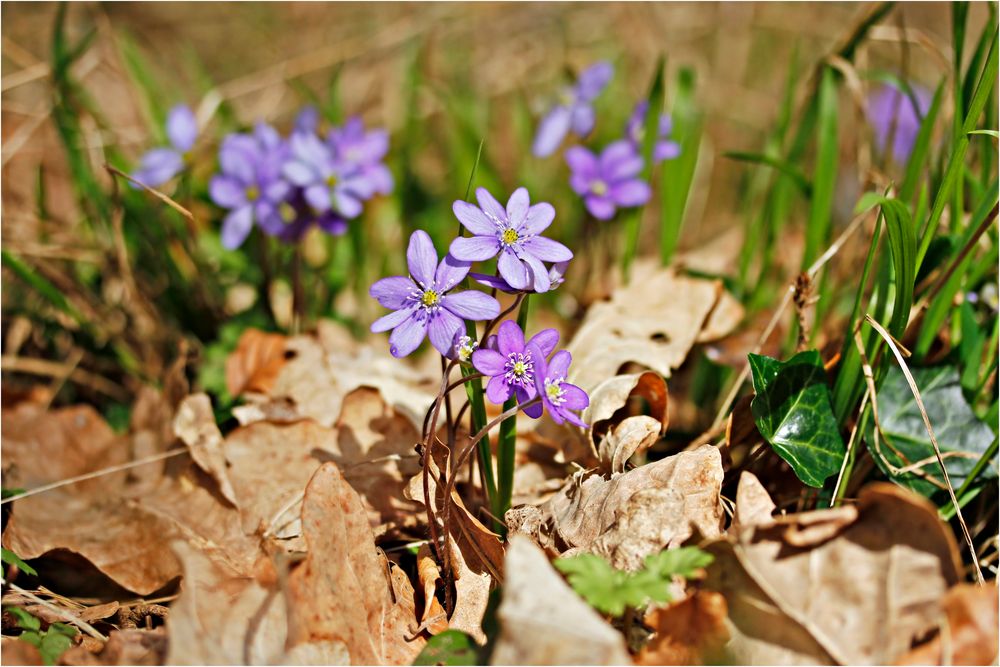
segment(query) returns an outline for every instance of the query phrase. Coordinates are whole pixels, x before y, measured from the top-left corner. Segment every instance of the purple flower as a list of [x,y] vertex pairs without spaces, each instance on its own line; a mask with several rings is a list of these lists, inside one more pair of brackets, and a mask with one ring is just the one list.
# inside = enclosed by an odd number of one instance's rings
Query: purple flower
[[554,354],[549,363],[543,358],[536,360],[534,370],[536,390],[542,398],[542,403],[554,421],[558,424],[568,421],[582,428],[588,427],[573,411],[581,410],[589,406],[589,397],[581,388],[565,381],[572,358],[568,351],[562,350]]
[[[502,277],[474,272],[470,272],[469,276],[481,284],[504,292],[513,294],[519,291],[510,286]],[[554,263],[549,269],[548,274],[550,281],[550,290],[553,290],[564,282],[564,275],[569,263],[568,261]]]
[[267,124],[259,123],[252,134],[230,134],[223,140],[219,154],[221,173],[214,176],[209,183],[210,196],[218,206],[231,210],[222,223],[222,243],[225,248],[234,249],[244,242],[255,223],[267,233],[277,236],[283,234],[297,214],[288,200],[292,187],[280,176],[287,153],[287,147],[275,130]]
[[603,90],[613,76],[613,67],[610,63],[602,61],[594,64],[581,73],[575,85],[565,88],[558,97],[556,105],[547,113],[540,123],[532,147],[533,154],[538,157],[546,157],[556,150],[570,130],[580,137],[586,136],[592,130],[594,123],[594,111],[591,103]]
[[141,157],[139,167],[132,175],[134,179],[150,187],[156,187],[165,183],[182,171],[185,164],[185,154],[193,148],[198,132],[195,116],[188,106],[178,105],[170,110],[166,124],[166,131],[170,145],[150,150]]
[[[547,329],[539,332],[526,343],[523,332],[516,322],[508,320],[500,324],[495,341],[489,341],[490,345],[474,351],[472,357],[474,367],[480,372],[490,377],[486,390],[487,397],[495,404],[501,404],[514,395],[521,404],[536,396],[536,368],[545,366],[545,357],[552,352],[559,340],[559,333],[554,329]],[[529,416],[536,418],[542,414],[542,405],[538,404],[524,410]]]
[[638,177],[643,165],[643,160],[628,140],[619,140],[607,146],[599,157],[584,147],[575,146],[566,151],[565,158],[571,170],[570,184],[576,193],[583,197],[587,209],[596,219],[607,220],[613,217],[618,207],[628,207],[644,205],[651,198],[650,186]]
[[438,256],[429,235],[420,229],[411,235],[407,253],[407,263],[411,277],[397,276],[380,279],[371,286],[370,293],[381,305],[394,311],[372,323],[371,331],[375,333],[393,330],[389,340],[391,354],[396,357],[403,357],[413,352],[428,334],[433,346],[443,355],[447,356],[453,353],[457,333],[464,328],[463,318],[470,320],[489,320],[498,316],[501,308],[495,298],[474,290],[448,294],[468,273],[469,264],[448,255],[438,264]]
[[362,201],[371,197],[374,192],[374,186],[362,173],[357,165],[338,159],[331,148],[312,133],[293,132],[289,141],[291,159],[284,164],[283,175],[295,185],[303,188],[305,200],[318,215],[332,211],[346,219],[357,217],[362,211]]
[[315,134],[317,132],[320,118],[317,110],[314,106],[308,105],[300,110],[295,119],[294,123],[293,132],[307,134],[311,133]]
[[894,122],[895,128],[892,150],[893,159],[899,163],[905,162],[912,151],[920,126],[922,117],[926,115],[932,98],[927,90],[917,85],[910,85],[919,108],[915,110],[912,99],[893,85],[885,84],[869,95],[867,107],[868,119],[874,130],[877,149],[884,154]]
[[363,177],[368,180],[375,192],[381,194],[391,194],[394,184],[392,174],[382,162],[389,149],[389,133],[382,129],[377,129],[366,132],[362,119],[356,116],[351,118],[341,127],[332,129],[328,136],[328,141],[338,159],[357,165]]
[[[669,114],[662,114],[659,119],[657,140],[653,149],[653,163],[657,164],[665,160],[674,159],[680,155],[680,148],[679,144],[667,138],[672,133],[672,120]],[[646,117],[648,112],[648,101],[641,101],[636,106],[626,126],[626,135],[636,151],[641,151],[645,130]]]
[[564,262],[572,259],[573,253],[563,244],[538,235],[551,224],[555,215],[554,207],[547,203],[530,204],[528,191],[523,186],[511,194],[506,209],[484,188],[477,188],[478,207],[463,201],[454,201],[453,210],[460,223],[474,235],[456,238],[451,244],[450,253],[457,259],[468,262],[488,260],[498,255],[497,268],[500,275],[509,286],[520,291],[531,289],[537,292],[545,292],[551,287],[551,279],[543,262]]

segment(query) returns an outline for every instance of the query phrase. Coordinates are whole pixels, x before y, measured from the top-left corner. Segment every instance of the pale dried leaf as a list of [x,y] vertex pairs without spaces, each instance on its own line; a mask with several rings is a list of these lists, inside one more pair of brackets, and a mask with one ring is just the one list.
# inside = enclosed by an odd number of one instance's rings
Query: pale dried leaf
[[544,553],[527,538],[515,534],[508,545],[505,567],[508,574],[498,612],[501,629],[491,660],[494,665],[551,665],[555,664],[598,665],[631,664],[631,659],[626,649],[622,635],[610,626],[568,586],[550,564]]
[[645,451],[659,439],[661,431],[661,423],[657,419],[643,415],[627,418],[608,432],[601,440],[598,450],[602,465],[602,472],[613,474],[624,472],[626,464],[631,456]]
[[754,474],[748,471],[742,471],[737,490],[734,514],[729,533],[736,534],[741,528],[757,526],[765,526],[773,524],[772,513],[776,507],[769,494]]
[[441,633],[449,627],[447,616],[443,608],[435,595],[437,584],[441,577],[437,563],[431,555],[429,547],[425,544],[420,549],[417,555],[418,567],[418,577],[422,590],[424,601],[423,608],[420,619],[421,626],[426,629],[429,634],[434,635]]
[[723,338],[734,330],[742,320],[745,312],[742,304],[727,291],[722,290],[719,298],[703,326],[696,339],[696,343],[707,343]]
[[223,436],[217,425],[209,396],[203,393],[188,396],[182,400],[178,408],[173,424],[174,433],[188,448],[192,458],[199,467],[210,475],[216,481],[223,496],[235,506],[240,507],[236,495],[228,476],[226,459],[223,450]]
[[655,635],[636,657],[636,663],[646,665],[684,665],[725,664],[723,646],[729,638],[726,622],[727,618],[727,607],[725,599],[721,594],[710,591],[696,591],[683,599],[663,607],[655,607],[648,612],[644,620],[645,624],[654,630]]
[[2,663],[6,665],[42,665],[43,663],[41,655],[38,649],[34,646],[17,638],[4,636],[0,641],[0,645],[2,652]]
[[997,662],[1000,637],[998,631],[998,589],[995,581],[981,587],[969,584],[961,583],[951,588],[942,601],[944,618],[941,622],[941,631],[929,641],[911,650],[899,658],[897,665],[991,665]]
[[225,376],[227,390],[232,397],[237,397],[246,392],[265,394],[269,393],[286,361],[285,354],[287,338],[280,334],[263,332],[257,329],[248,328],[241,335],[236,348],[225,361]]

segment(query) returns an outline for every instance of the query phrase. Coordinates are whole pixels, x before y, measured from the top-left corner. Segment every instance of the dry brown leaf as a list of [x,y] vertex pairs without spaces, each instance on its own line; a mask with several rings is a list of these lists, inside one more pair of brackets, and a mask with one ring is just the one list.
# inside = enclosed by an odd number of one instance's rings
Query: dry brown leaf
[[845,524],[847,512],[831,511],[828,523],[810,512],[805,519],[811,525],[836,524],[837,531],[826,531],[806,548],[790,545],[787,536],[796,514],[770,524],[745,529],[732,538],[732,544],[713,547],[718,560],[710,569],[709,587],[726,595],[734,628],[731,646],[737,661],[769,660],[776,663],[836,661],[847,664],[883,664],[893,661],[936,625],[944,592],[959,579],[960,564],[955,538],[929,502],[892,484],[871,484],[859,496],[857,520]]
[[289,606],[288,647],[293,650],[297,645],[321,642],[343,642],[353,664],[409,664],[422,648],[424,641],[419,638],[409,641],[418,626],[412,588],[404,574],[390,564],[376,548],[361,499],[346,481],[335,464],[325,463],[317,470],[306,489],[302,510],[303,531],[308,547],[308,557],[288,576],[287,591]]
[[209,396],[203,393],[187,396],[180,402],[173,424],[174,434],[188,447],[191,457],[199,467],[210,475],[216,481],[223,496],[235,506],[239,507],[237,498],[227,473],[227,464],[222,445],[223,436],[217,425]]
[[[575,362],[569,380],[590,392],[607,378],[616,376],[625,364],[636,363],[669,377],[671,370],[683,364],[723,290],[721,282],[683,276],[670,269],[659,268],[654,262],[636,262],[631,283],[614,291],[610,301],[596,303],[591,306],[575,336],[568,346]],[[717,323],[715,328],[720,332],[724,329]]]
[[726,664],[723,647],[729,637],[726,627],[727,607],[725,599],[721,594],[710,591],[695,591],[684,599],[660,608],[652,608],[643,620],[656,634],[636,657],[636,663],[644,665],[685,665]]
[[568,548],[594,552],[606,557],[618,569],[636,569],[646,556],[671,546],[678,546],[691,536],[693,526],[705,537],[715,537],[721,534],[724,516],[720,495],[723,472],[717,448],[706,446],[644,465],[608,480],[596,474],[581,480],[575,476],[562,491],[547,502],[541,509],[551,517],[554,536]]
[[621,635],[571,589],[554,569],[540,548],[523,536],[513,535],[508,545],[505,567],[508,574],[503,591],[503,597],[497,613],[502,628],[491,658],[493,665],[611,665],[632,663]]
[[169,638],[168,664],[237,664],[260,665],[271,664],[283,654],[287,629],[285,602],[274,588],[265,586],[251,578],[219,565],[185,542],[177,540],[172,547],[184,565],[184,576],[179,597],[172,605],[166,625]]
[[418,578],[420,582],[424,599],[423,610],[420,619],[420,625],[431,635],[439,634],[449,627],[447,615],[435,595],[437,583],[442,576],[435,560],[431,555],[429,547],[425,544],[421,546],[417,555],[418,567]]
[[602,472],[606,474],[624,473],[626,464],[631,456],[645,451],[658,441],[661,434],[661,425],[660,421],[652,417],[642,415],[627,418],[607,433],[601,440],[598,446],[598,450],[602,465]]
[[6,665],[40,665],[44,664],[39,650],[34,646],[25,641],[16,638],[4,636],[0,641],[0,645],[2,652],[2,663]]
[[729,530],[730,534],[735,534],[743,528],[758,526],[773,525],[772,513],[777,507],[766,490],[755,475],[748,471],[742,471],[737,490],[733,519]]
[[732,332],[737,325],[742,321],[745,311],[742,304],[727,291],[723,290],[720,294],[719,298],[703,326],[696,339],[696,343],[706,343],[720,339]]
[[257,329],[248,328],[241,335],[236,348],[227,358],[225,366],[225,377],[227,390],[232,397],[237,397],[246,392],[268,394],[286,362],[285,354],[287,338],[281,334],[267,333]]
[[167,656],[167,635],[163,627],[152,630],[141,630],[133,629],[111,631],[105,644],[98,643],[94,651],[83,645],[71,648],[60,657],[59,664],[76,666],[93,665],[159,665],[166,664]]
[[899,658],[896,664],[903,665],[989,665],[996,664],[998,656],[998,624],[998,589],[995,581],[981,587],[969,584],[961,583],[951,588],[942,601],[944,618],[940,623],[941,631],[929,641],[911,650]]

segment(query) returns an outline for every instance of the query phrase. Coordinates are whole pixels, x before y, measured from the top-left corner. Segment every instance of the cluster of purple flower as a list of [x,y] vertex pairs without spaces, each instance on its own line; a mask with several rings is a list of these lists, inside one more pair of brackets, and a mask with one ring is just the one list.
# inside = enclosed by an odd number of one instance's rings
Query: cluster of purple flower
[[514,395],[521,403],[541,398],[524,411],[536,419],[546,408],[555,421],[584,425],[574,411],[588,406],[587,393],[566,381],[571,356],[566,350],[552,354],[560,336],[554,329],[543,330],[526,342],[524,333],[514,321],[503,321],[496,335],[489,336],[481,346],[466,335],[465,321],[494,321],[500,316],[500,304],[495,298],[477,290],[453,291],[469,274],[473,262],[497,259],[497,275],[471,274],[482,284],[511,293],[545,292],[558,285],[573,254],[565,245],[540,235],[554,220],[556,210],[546,202],[531,204],[528,192],[523,186],[511,195],[505,208],[484,188],[477,189],[478,206],[460,200],[453,203],[454,214],[472,236],[460,236],[451,242],[448,254],[440,261],[429,235],[421,229],[412,233],[407,252],[408,276],[396,276],[380,279],[370,287],[370,295],[392,312],[373,322],[371,332],[390,331],[390,352],[400,358],[415,351],[426,336],[443,356],[471,365],[490,378],[485,395],[499,405]]
[[[607,220],[612,218],[619,207],[643,206],[652,197],[649,185],[639,177],[644,163],[640,154],[649,102],[643,101],[637,104],[625,127],[625,137],[608,145],[598,154],[582,146],[572,146],[564,154],[571,171],[570,184],[574,191],[583,198],[586,208],[596,219]],[[556,102],[540,122],[533,146],[533,153],[540,158],[551,155],[571,132],[582,138],[590,133],[595,123],[595,114],[592,104],[613,77],[613,67],[609,62],[599,62],[583,71],[575,84],[561,91]],[[680,154],[679,145],[668,138],[672,130],[671,117],[665,114],[659,118],[657,140],[653,152],[654,163],[675,158]]]
[[[209,182],[209,194],[217,205],[229,211],[223,221],[221,233],[223,246],[230,249],[241,246],[256,224],[264,233],[289,242],[298,241],[313,223],[330,234],[339,235],[346,231],[348,222],[361,214],[364,202],[379,194],[389,194],[393,188],[393,177],[383,161],[390,147],[386,130],[366,130],[360,118],[352,117],[342,126],[331,129],[324,140],[318,133],[318,116],[312,108],[306,108],[300,114],[290,135],[285,139],[270,125],[260,121],[250,133],[231,133],[223,139],[219,152],[220,171]],[[187,154],[195,144],[197,129],[194,114],[182,104],[174,108],[168,116],[167,131],[171,146],[152,150],[143,157],[133,178],[151,187],[165,183],[184,169]]]

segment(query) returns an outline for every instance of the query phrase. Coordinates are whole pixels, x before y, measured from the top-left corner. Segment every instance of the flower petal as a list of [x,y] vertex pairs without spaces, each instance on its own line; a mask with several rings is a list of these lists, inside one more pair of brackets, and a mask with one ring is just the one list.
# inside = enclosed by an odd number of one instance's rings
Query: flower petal
[[196,118],[190,108],[185,105],[177,105],[170,110],[166,124],[166,130],[168,138],[172,146],[182,153],[189,151],[194,145],[198,131]]
[[133,178],[143,184],[150,187],[156,187],[165,183],[183,170],[184,164],[182,156],[174,150],[167,148],[159,148],[150,151],[143,155],[139,169],[133,173]]
[[372,284],[369,290],[369,294],[378,301],[380,305],[392,309],[398,309],[406,307],[409,301],[408,297],[419,290],[410,278],[402,276],[391,276],[379,280]]
[[492,378],[487,385],[486,391],[486,395],[493,404],[502,404],[509,399],[512,392],[512,387],[506,381],[503,375],[497,375]]
[[573,106],[571,121],[572,131],[578,136],[582,138],[589,134],[593,129],[595,122],[595,113],[593,108],[588,104],[584,103]]
[[319,180],[318,174],[312,166],[305,162],[296,160],[286,163],[283,167],[282,172],[285,177],[294,184],[301,187],[307,186]]
[[495,257],[500,250],[500,245],[496,236],[475,236],[471,237],[457,237],[452,241],[449,251],[455,258],[465,262],[484,261]]
[[506,293],[514,293],[518,290],[515,290],[500,277],[491,275],[472,272],[468,275],[482,285],[500,290]]
[[251,206],[247,205],[236,209],[225,217],[222,224],[221,237],[222,245],[226,248],[231,250],[240,246],[245,240],[251,231],[253,223],[253,212]]
[[535,256],[528,252],[521,252],[521,260],[527,265],[529,271],[532,288],[535,292],[542,293],[546,292],[550,289],[551,283],[547,270],[543,263]]
[[[482,187],[476,189],[477,199],[483,212],[488,216],[492,216],[502,223],[506,222],[507,217],[505,208],[497,201],[489,191]],[[495,224],[493,229],[496,230]]]
[[325,212],[330,210],[332,203],[329,188],[322,184],[317,183],[309,186],[304,190],[304,197],[309,206],[319,212]]
[[592,176],[597,173],[599,164],[597,156],[589,150],[581,146],[574,146],[566,150],[564,157],[567,164],[573,173],[585,176]]
[[456,217],[464,227],[475,235],[486,236],[496,234],[498,230],[497,225],[486,216],[482,209],[465,201],[457,200],[453,204],[453,211]]
[[340,236],[346,233],[348,226],[348,221],[331,211],[319,216],[316,220],[317,226],[324,231],[334,236]]
[[411,235],[407,251],[407,261],[409,272],[424,289],[429,289],[433,284],[438,262],[437,254],[430,236],[424,230],[416,230]]
[[461,319],[444,308],[438,310],[431,316],[428,328],[428,333],[431,343],[437,351],[446,356],[452,351],[452,342],[457,332],[464,329],[464,325]]
[[627,207],[632,206],[640,206],[646,204],[651,197],[651,190],[648,184],[643,181],[635,179],[622,182],[615,184],[611,190],[611,197],[618,205]]
[[609,220],[615,215],[616,209],[614,202],[608,197],[589,196],[585,198],[585,204],[588,211],[596,218],[602,220]]
[[419,347],[426,334],[427,322],[426,318],[420,319],[416,317],[411,317],[406,319],[393,330],[389,340],[391,354],[398,358],[407,356]]
[[[539,353],[536,357],[543,359],[552,353],[560,338],[558,331],[552,327],[538,332],[527,342],[526,347],[536,346]],[[552,371],[549,371],[550,376]],[[542,372],[545,372],[543,368]]]
[[527,189],[523,187],[518,187],[508,200],[506,208],[506,215],[510,225],[515,229],[520,229],[529,209],[530,203],[529,194]]
[[371,324],[370,331],[373,333],[381,333],[397,327],[414,314],[416,308],[404,308],[392,312],[378,319]]
[[541,120],[532,145],[532,153],[537,157],[546,157],[552,154],[560,145],[570,129],[572,112],[568,106],[556,106]]
[[469,271],[471,264],[467,261],[463,261],[458,259],[449,253],[445,257],[438,266],[435,274],[434,281],[436,289],[443,293],[449,291],[465,278]]
[[447,295],[442,300],[443,307],[458,316],[466,319],[476,321],[491,320],[497,317],[500,311],[499,302],[494,298],[484,293],[473,290],[469,290]]
[[675,159],[680,156],[681,150],[680,145],[674,141],[667,140],[658,142],[655,147],[653,158],[655,162],[661,162],[665,160]]
[[565,400],[563,407],[573,410],[581,410],[585,408],[589,405],[589,397],[582,389],[572,384],[564,383],[560,386],[565,392],[563,396]]
[[606,178],[611,178],[616,169],[623,164],[627,166],[635,161],[633,160],[638,156],[638,152],[631,142],[624,140],[618,140],[605,147],[599,158],[599,168],[602,175]]
[[555,210],[553,206],[546,202],[541,202],[530,207],[527,212],[524,222],[520,231],[525,235],[537,235],[544,231],[552,222],[555,216]]
[[499,353],[506,357],[512,353],[521,353],[524,351],[525,341],[523,332],[516,322],[512,320],[505,320],[499,327],[497,333],[497,342]]
[[531,282],[527,268],[521,260],[510,250],[504,250],[499,254],[499,258],[497,264],[497,268],[501,276],[510,286],[517,290],[524,290],[529,288]]
[[591,100],[597,97],[607,85],[613,76],[614,72],[614,68],[612,64],[606,61],[598,61],[579,74],[576,87],[578,96],[582,99]]
[[505,357],[495,350],[481,348],[474,351],[472,355],[472,359],[473,365],[477,370],[485,375],[491,376],[503,375],[506,360]]
[[[544,404],[540,402],[538,403],[524,408],[523,412],[530,418],[537,419],[541,417],[544,410]],[[528,399],[534,398],[535,392],[528,392],[529,394]]]
[[551,357],[553,358],[549,361],[548,372],[548,377],[554,379],[563,379],[567,376],[569,367],[571,363],[572,359],[571,353],[567,350],[561,350]]
[[245,190],[241,183],[230,177],[222,175],[216,175],[210,180],[209,187],[210,196],[214,203],[221,207],[231,209],[238,207],[246,203]]
[[563,244],[546,237],[536,236],[524,240],[522,247],[526,252],[543,261],[552,262],[561,262],[568,261],[573,258],[573,252]]
[[352,195],[347,189],[338,187],[334,189],[333,197],[336,209],[340,214],[349,219],[357,217],[363,211],[363,205],[361,200]]

